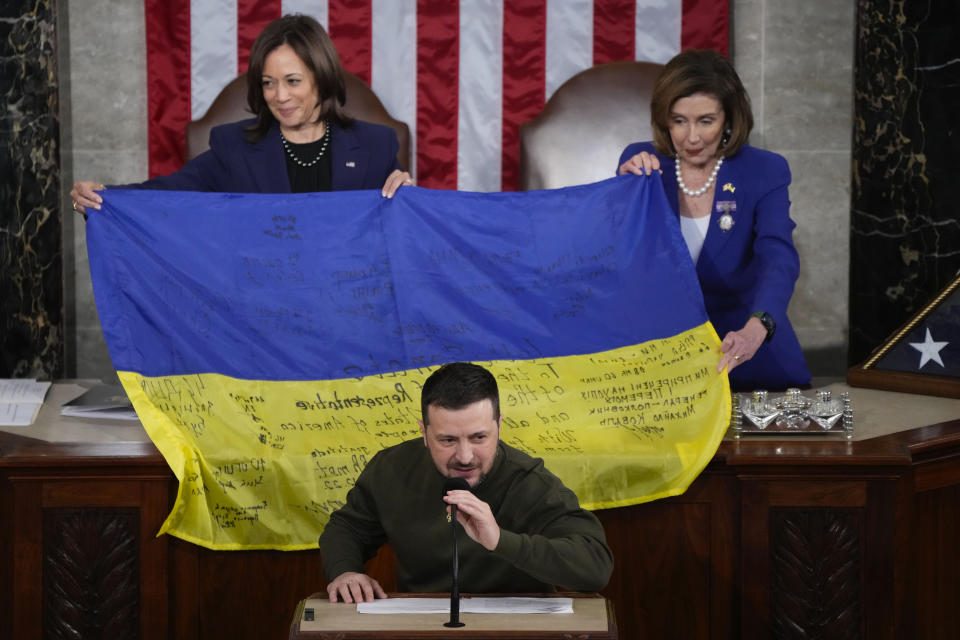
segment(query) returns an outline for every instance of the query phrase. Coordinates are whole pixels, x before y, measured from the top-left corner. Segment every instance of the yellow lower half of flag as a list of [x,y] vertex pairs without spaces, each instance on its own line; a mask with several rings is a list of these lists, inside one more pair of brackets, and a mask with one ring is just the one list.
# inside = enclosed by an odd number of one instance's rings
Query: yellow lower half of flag
[[[148,433],[180,481],[177,502],[160,531],[212,549],[313,549],[331,513],[344,503],[346,495],[368,460],[383,448],[420,436],[420,387],[432,369],[420,368],[361,378],[301,381],[267,381],[236,378],[213,373],[148,377],[130,371],[118,374]],[[728,426],[731,409],[727,373],[718,373],[719,339],[709,322],[673,337],[592,354],[533,359],[480,362],[498,378],[503,419],[500,437],[504,442],[543,460],[590,510],[626,506],[682,493],[712,458]]]

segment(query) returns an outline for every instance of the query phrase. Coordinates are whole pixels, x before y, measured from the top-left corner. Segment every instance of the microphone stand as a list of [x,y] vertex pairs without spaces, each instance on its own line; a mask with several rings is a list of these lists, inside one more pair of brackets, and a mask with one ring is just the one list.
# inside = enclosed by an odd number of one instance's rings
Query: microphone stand
[[451,505],[451,512],[450,517],[453,546],[452,569],[452,583],[450,599],[450,620],[442,626],[456,628],[465,626],[465,623],[459,621],[459,605],[460,601],[459,592],[459,556],[457,534],[456,505]]

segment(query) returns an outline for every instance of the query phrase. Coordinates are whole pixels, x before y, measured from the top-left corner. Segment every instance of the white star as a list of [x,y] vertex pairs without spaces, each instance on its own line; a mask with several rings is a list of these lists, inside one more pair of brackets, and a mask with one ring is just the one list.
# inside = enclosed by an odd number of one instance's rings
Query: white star
[[944,367],[939,352],[950,343],[946,341],[940,342],[933,341],[929,328],[926,331],[925,341],[921,343],[908,343],[914,348],[918,350],[921,354],[920,362],[917,369],[921,369],[928,361],[934,361],[942,367]]

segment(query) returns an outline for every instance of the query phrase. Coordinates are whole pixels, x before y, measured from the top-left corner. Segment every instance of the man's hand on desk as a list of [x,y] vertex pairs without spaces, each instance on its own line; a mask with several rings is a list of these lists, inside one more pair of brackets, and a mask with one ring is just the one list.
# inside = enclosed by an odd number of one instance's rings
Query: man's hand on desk
[[500,528],[488,504],[477,497],[469,491],[463,490],[454,490],[447,493],[444,497],[444,501],[449,505],[457,504],[457,520],[463,527],[469,537],[491,551],[495,549],[500,539]]
[[351,572],[344,572],[326,586],[331,604],[338,602],[338,596],[344,603],[371,602],[376,598],[386,598],[387,594],[376,580],[363,573]]

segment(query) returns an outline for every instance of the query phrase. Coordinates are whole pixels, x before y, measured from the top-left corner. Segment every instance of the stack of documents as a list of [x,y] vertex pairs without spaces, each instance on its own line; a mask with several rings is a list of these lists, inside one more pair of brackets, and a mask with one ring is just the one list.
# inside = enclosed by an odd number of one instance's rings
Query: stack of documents
[[[484,597],[461,597],[460,602],[459,613],[529,614],[534,613],[573,613],[573,603],[571,598],[563,597]],[[436,598],[401,597],[381,599],[357,604],[357,613],[393,614],[400,613],[445,613],[450,611],[450,599]]]
[[68,402],[61,407],[61,415],[65,416],[104,419],[138,420],[138,417],[122,387],[115,385],[98,384],[77,398]]

